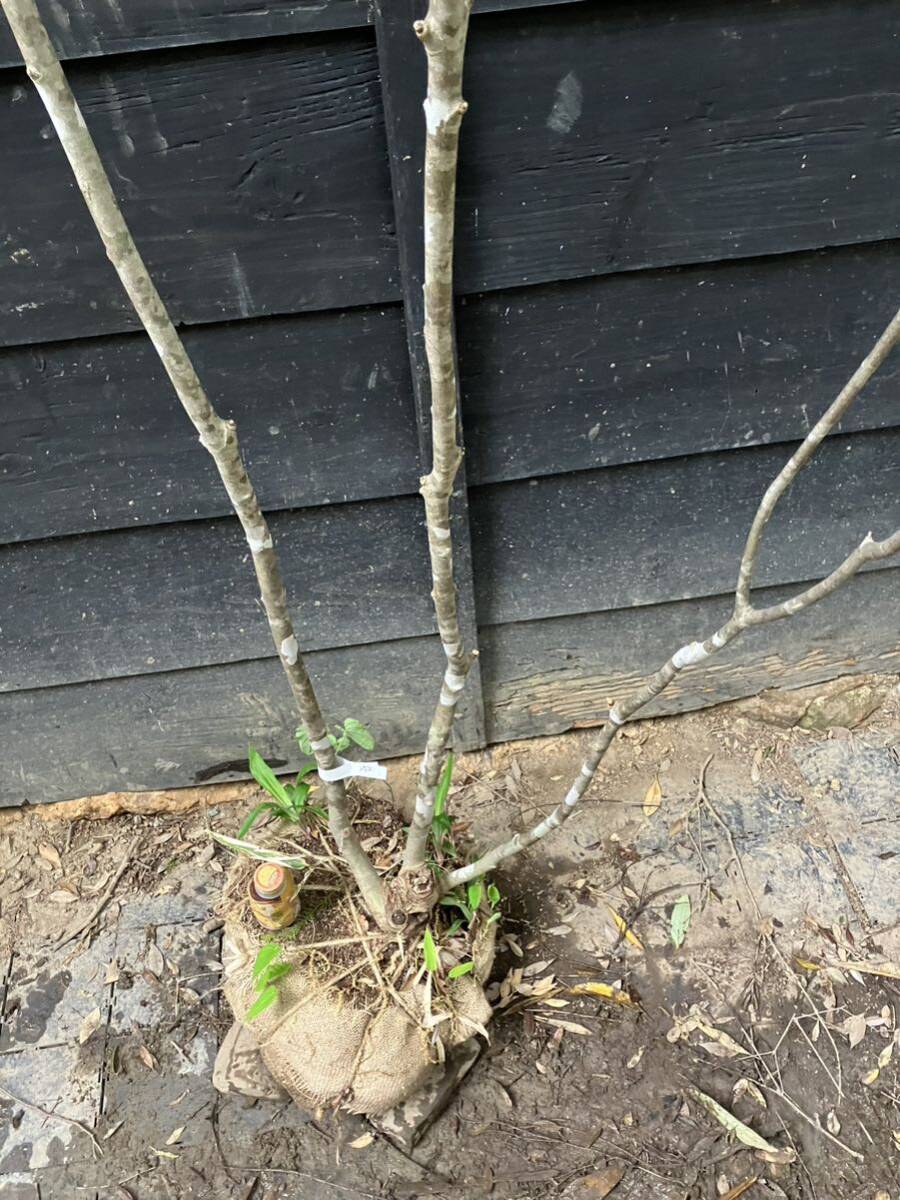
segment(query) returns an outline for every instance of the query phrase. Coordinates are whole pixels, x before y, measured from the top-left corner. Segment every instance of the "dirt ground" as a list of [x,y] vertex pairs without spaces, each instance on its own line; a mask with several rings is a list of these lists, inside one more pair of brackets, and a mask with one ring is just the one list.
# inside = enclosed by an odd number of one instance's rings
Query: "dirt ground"
[[[230,858],[208,838],[208,827],[232,834],[257,792],[247,783],[0,813],[0,1199],[11,1200],[202,1197],[242,1200],[438,1197],[611,1200],[900,1200],[900,931],[896,897],[900,894],[900,695],[895,678],[856,678],[798,693],[771,694],[722,708],[627,726],[580,809],[567,824],[496,876],[505,909],[492,995],[491,1040],[441,1117],[410,1153],[357,1117],[305,1113],[294,1105],[218,1094],[210,1082],[216,1049],[231,1020],[219,991],[221,932],[212,911]],[[538,819],[567,790],[591,731],[507,745],[460,760],[450,801],[476,845]],[[416,763],[396,760],[388,776],[396,799],[409,801]],[[88,936],[79,929],[104,899]]]

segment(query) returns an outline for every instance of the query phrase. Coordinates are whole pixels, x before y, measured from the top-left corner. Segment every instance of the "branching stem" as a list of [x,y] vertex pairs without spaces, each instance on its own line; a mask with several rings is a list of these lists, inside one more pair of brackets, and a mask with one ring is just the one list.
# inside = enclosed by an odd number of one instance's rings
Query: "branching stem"
[[559,827],[567,819],[587,789],[620,727],[663,691],[684,669],[700,663],[726,646],[748,628],[787,618],[835,592],[866,564],[900,552],[900,530],[877,542],[870,533],[827,577],[779,604],[756,610],[749,601],[752,575],[764,531],[778,500],[831,431],[900,338],[900,310],[838,396],[766,490],[752,524],[740,566],[733,613],[727,622],[703,642],[692,642],[678,649],[630,698],[615,704],[563,801],[543,821],[497,845],[473,863],[446,874],[441,885],[444,893],[492,871],[504,861]]
[[[303,659],[288,610],[286,593],[272,538],[241,456],[234,421],[222,419],[213,408],[130,233],[94,143],[33,0],[0,0],[26,65],[28,74],[40,94],[109,258],[157,352],[181,404],[199,434],[199,440],[212,457],[245,534],[249,546],[273,640],[321,770],[333,769],[337,764],[314,688]],[[383,919],[384,901],[381,880],[360,845],[349,818],[343,780],[325,784],[330,830],[360,889],[367,907],[377,919]]]

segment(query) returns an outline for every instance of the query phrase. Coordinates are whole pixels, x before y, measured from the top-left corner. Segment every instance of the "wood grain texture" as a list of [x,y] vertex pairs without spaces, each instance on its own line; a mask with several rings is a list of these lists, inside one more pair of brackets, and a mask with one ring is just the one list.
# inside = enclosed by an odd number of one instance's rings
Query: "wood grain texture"
[[[550,734],[600,722],[611,699],[625,696],[683,642],[707,635],[729,616],[732,601],[727,596],[482,629],[482,652],[491,741]],[[900,630],[896,621],[900,569],[863,574],[829,599],[789,620],[751,630],[710,664],[687,671],[647,708],[646,715],[681,712],[752,694],[767,687],[801,687],[855,671],[896,672],[900,667]],[[789,594],[786,589],[763,589],[765,603],[777,603]]]
[[[874,343],[896,306],[896,282],[900,275],[900,241],[720,264],[570,281],[468,297],[460,304],[458,321],[469,478],[478,484],[802,438]],[[844,430],[900,425],[900,356],[890,358],[845,419]]]
[[[788,456],[787,447],[774,446],[610,468],[475,489],[471,493],[476,594],[480,626],[657,603],[726,592],[734,587],[742,548],[759,499]],[[757,571],[758,583],[768,585],[817,579],[842,561],[870,529],[884,537],[900,525],[900,429],[830,438],[792,488],[769,527]]]
[[[0,620],[4,645],[0,690],[51,686],[92,679],[141,674],[266,656],[272,646],[245,542],[237,521],[227,518],[12,545],[0,549]],[[430,634],[434,628],[422,514],[417,496],[273,514],[270,524],[289,589],[296,598],[297,635],[303,651]]]
[[[286,4],[261,4],[256,0],[107,0],[103,3],[87,3],[82,0],[67,5],[40,0],[38,8],[61,60],[103,56],[202,43],[219,42],[347,28],[367,24],[366,0],[293,0]],[[5,20],[0,22],[0,67],[20,65],[22,60]]]
[[[0,543],[224,515],[229,512],[228,500],[212,464],[183,415],[149,340],[142,333],[10,349],[0,352]],[[234,418],[261,501],[267,510],[304,507],[416,492],[418,485],[418,449],[400,307],[268,319],[196,328],[185,333],[185,343],[209,392],[224,415]]]
[[[162,53],[71,65],[68,75],[138,245],[175,320],[191,323],[364,304],[369,296],[380,302],[397,298],[396,259],[376,54],[370,30],[352,30],[337,34]],[[6,251],[0,258],[0,344],[25,343],[134,329],[136,320],[104,254],[37,95],[19,71],[0,78],[0,151],[7,177],[17,182],[4,196],[3,217]]]
[[[364,26],[372,20],[368,0],[292,0],[288,3],[259,4],[258,0],[109,0],[101,4],[88,4],[81,0],[65,7],[43,0],[37,5],[61,59],[104,56],[177,46],[306,33]],[[480,12],[539,7],[549,4],[584,2],[580,0],[476,0],[475,10]],[[21,58],[5,22],[0,21],[0,67],[21,64]]]
[[[267,759],[295,764],[301,761],[293,735],[297,714],[276,658],[56,688],[0,694],[0,720],[13,751],[0,760],[0,805],[45,802],[112,790],[178,787],[194,782],[233,778],[239,773],[221,766],[245,759],[248,745],[254,745]],[[376,754],[413,753],[422,747],[431,703],[432,682],[443,657],[437,638],[408,640],[311,654],[308,662],[330,723],[351,716],[364,719],[376,738]]]
[[894,237],[900,232],[896,108],[896,49],[900,12],[893,0],[798,0],[786,5],[763,0],[651,2],[593,4],[474,18],[465,87],[473,106],[462,133],[458,291],[465,292],[672,264],[741,257]]
[[[269,758],[293,765],[297,762],[292,704],[274,658],[56,688],[0,694],[0,719],[13,752],[0,757],[0,805],[46,802],[113,790],[178,787],[202,780],[232,778],[237,772],[221,769],[241,759],[249,742]],[[611,698],[658,665],[675,643],[712,627],[728,612],[728,598],[720,597],[649,608],[493,628],[483,631],[482,649],[489,706],[489,737],[493,741],[551,733],[598,722]],[[655,713],[682,711],[750,694],[776,681],[785,686],[802,686],[854,671],[896,671],[900,665],[896,602],[900,571],[861,575],[849,588],[789,623],[750,632],[729,657],[708,670],[692,670],[658,700]],[[433,675],[440,669],[441,651],[435,637],[313,653],[310,664],[331,719],[363,714],[375,733],[379,757],[418,752],[424,735]]]

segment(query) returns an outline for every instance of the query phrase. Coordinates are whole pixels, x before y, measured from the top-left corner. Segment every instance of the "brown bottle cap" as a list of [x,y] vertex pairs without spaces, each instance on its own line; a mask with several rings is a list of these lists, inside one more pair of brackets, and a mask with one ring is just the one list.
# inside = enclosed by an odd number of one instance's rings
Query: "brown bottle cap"
[[253,879],[254,887],[257,893],[261,898],[268,899],[275,898],[279,896],[283,888],[286,876],[285,868],[281,865],[270,863],[263,863],[256,869]]

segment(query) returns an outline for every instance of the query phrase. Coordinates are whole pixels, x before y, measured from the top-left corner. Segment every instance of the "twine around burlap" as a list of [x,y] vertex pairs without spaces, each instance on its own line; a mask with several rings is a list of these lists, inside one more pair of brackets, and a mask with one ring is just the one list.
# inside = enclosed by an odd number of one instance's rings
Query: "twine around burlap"
[[[446,1050],[464,1041],[489,1021],[492,1011],[483,989],[494,958],[495,928],[493,924],[475,937],[473,972],[446,984],[447,1003],[434,997],[433,1013],[451,1012],[431,1030],[424,1029],[424,984],[405,988],[401,994],[403,1006],[387,994],[382,1004],[364,1008],[335,986],[323,987],[323,979],[312,972],[306,951],[285,941],[280,960],[293,966],[278,982],[278,1000],[250,1023],[267,1069],[300,1105],[308,1108],[339,1103],[354,1114],[379,1115],[409,1098],[427,1082],[439,1052],[432,1039],[437,1034]],[[251,974],[258,950],[272,935],[233,919],[226,922],[223,953],[225,995],[237,1019],[242,1022],[257,993]]]

